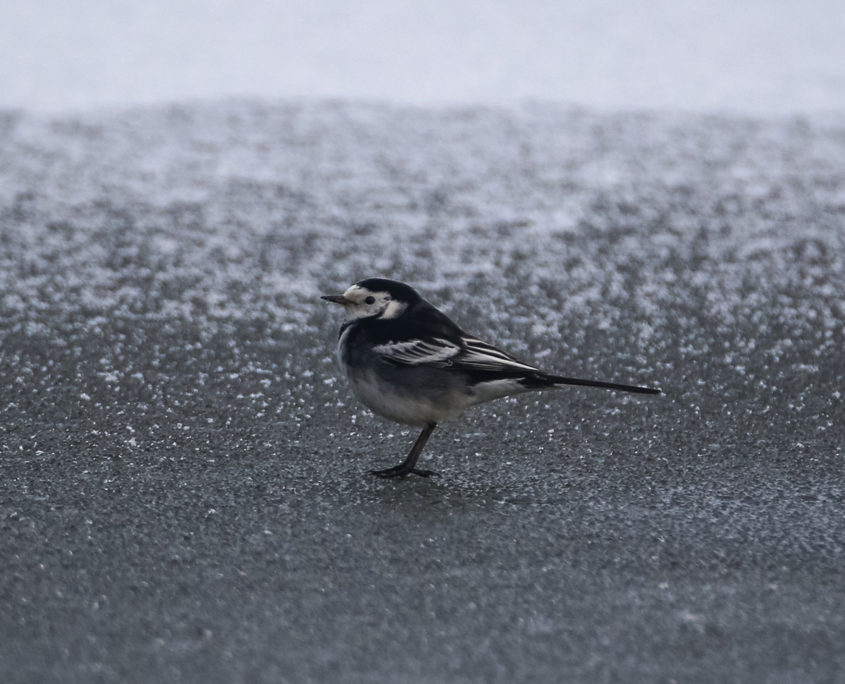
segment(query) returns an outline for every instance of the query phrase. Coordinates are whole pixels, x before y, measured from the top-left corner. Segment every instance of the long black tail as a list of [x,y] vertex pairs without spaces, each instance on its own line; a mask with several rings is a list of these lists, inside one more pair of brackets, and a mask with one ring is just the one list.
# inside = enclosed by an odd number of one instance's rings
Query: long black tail
[[627,392],[656,395],[662,393],[660,389],[607,382],[574,378],[543,374],[539,378],[553,385],[572,385],[594,387]]

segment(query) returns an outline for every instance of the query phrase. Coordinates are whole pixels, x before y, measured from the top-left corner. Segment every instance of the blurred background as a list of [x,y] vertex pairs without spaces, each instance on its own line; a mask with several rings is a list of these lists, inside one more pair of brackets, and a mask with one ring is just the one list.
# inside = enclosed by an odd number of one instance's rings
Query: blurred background
[[371,0],[353,3],[331,0],[304,3],[267,0],[151,0],[147,2],[80,0],[25,3],[3,0],[0,16],[0,107],[58,110],[241,96],[376,99],[420,104],[499,103],[526,98],[592,107],[735,111],[770,114],[840,110],[845,106],[845,5],[837,0],[696,0],[681,3],[664,0],[599,0],[592,2],[429,0],[422,2]]

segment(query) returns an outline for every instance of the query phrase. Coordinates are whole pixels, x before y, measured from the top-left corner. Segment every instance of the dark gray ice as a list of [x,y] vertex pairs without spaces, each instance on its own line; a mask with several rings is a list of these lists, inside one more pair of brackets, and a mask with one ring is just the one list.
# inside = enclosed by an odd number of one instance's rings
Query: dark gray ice
[[[5,682],[187,681],[454,681],[703,681],[831,682],[845,674],[845,456],[845,119],[836,116],[767,120],[685,115],[601,114],[551,105],[442,109],[315,103],[226,102],[53,117],[6,112],[0,116],[0,675]],[[439,480],[379,481],[366,471],[398,462],[414,438],[406,429],[378,420],[354,402],[334,363],[337,313],[317,297],[375,274],[410,282],[466,329],[554,372],[663,387],[664,398],[634,397],[578,388],[488,404],[435,431],[422,462],[443,474]]]

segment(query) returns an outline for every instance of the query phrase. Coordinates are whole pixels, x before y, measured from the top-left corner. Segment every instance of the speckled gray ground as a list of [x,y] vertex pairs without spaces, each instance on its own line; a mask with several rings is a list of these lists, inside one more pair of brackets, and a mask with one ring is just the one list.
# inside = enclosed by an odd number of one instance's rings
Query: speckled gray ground
[[[407,109],[362,105],[228,102],[51,119],[10,112],[0,116],[0,668],[2,682],[211,681],[455,681],[834,682],[845,677],[845,411],[845,119],[771,121],[656,114],[600,114],[539,104],[509,109]],[[436,431],[424,459],[442,478],[377,481],[366,470],[399,461],[414,435],[374,418],[353,402],[333,363],[338,314],[315,298],[371,274],[409,280],[471,331],[560,373],[662,385],[667,395],[654,399],[576,389],[489,404]]]

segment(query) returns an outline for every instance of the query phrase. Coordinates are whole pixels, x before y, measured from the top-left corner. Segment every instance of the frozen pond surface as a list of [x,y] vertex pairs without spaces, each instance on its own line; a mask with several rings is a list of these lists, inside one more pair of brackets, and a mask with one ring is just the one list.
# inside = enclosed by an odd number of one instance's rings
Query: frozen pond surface
[[[680,115],[600,114],[550,105],[447,109],[308,103],[230,102],[74,116],[0,115],[0,470],[0,677],[5,681],[115,681],[128,679],[202,681],[553,681],[751,681],[832,681],[845,669],[844,457],[845,431],[845,118],[768,120]],[[338,314],[316,298],[372,274],[407,280],[471,331],[560,373],[663,386],[667,396],[653,400],[578,389],[486,405],[435,432],[423,462],[444,475],[435,481],[376,482],[366,470],[398,461],[414,436],[374,418],[353,402],[333,363]]]

